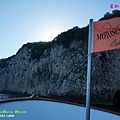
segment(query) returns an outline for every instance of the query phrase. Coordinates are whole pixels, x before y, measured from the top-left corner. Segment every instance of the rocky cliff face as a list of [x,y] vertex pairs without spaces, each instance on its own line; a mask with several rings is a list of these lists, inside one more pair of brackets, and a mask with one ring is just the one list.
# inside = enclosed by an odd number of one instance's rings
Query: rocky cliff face
[[[57,43],[52,44],[49,48],[44,49],[41,55],[36,59],[32,59],[33,50],[32,47],[27,47],[27,45],[25,45],[19,50],[17,54],[7,59],[1,59],[0,62],[0,91],[11,91],[15,92],[33,94],[33,93],[37,95],[49,97],[52,96],[59,96],[63,97],[66,96],[73,97],[77,97],[79,100],[79,102],[85,103],[86,90],[87,72],[87,41],[85,40],[74,40],[68,45],[70,46],[66,47],[65,48],[63,44],[55,44]],[[97,104],[112,104],[114,95],[117,90],[120,89],[120,49],[116,50],[99,53],[96,53],[92,54],[92,61],[91,92],[91,102]]]

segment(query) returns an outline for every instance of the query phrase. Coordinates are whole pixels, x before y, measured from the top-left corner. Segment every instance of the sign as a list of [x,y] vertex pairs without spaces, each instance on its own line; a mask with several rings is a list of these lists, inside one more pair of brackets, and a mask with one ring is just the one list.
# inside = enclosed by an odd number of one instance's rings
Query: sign
[[115,17],[117,18],[111,18],[113,19],[106,20],[95,22],[94,23],[94,28],[93,43],[93,51],[91,52],[97,52],[111,50],[115,49],[120,48],[120,17]]

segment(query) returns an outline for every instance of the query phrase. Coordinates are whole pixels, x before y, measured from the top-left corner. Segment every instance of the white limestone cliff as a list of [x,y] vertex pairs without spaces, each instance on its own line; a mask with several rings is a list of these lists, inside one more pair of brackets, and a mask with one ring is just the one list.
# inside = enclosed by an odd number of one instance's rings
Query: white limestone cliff
[[[32,94],[49,97],[50,96],[77,96],[81,102],[85,102],[86,91],[87,61],[87,42],[83,40],[77,41],[75,40],[71,42],[69,47],[64,47],[64,45],[53,44],[50,48],[44,50],[39,59],[31,59],[32,49],[25,46],[25,45],[19,50],[17,54],[5,60],[1,59],[0,62],[0,91],[8,91],[15,92]],[[120,89],[120,72],[119,74],[120,66],[120,49],[117,50],[109,51],[102,53],[96,53],[92,54],[92,66],[91,89],[91,97],[92,103],[101,104],[112,104],[114,95],[116,90]]]

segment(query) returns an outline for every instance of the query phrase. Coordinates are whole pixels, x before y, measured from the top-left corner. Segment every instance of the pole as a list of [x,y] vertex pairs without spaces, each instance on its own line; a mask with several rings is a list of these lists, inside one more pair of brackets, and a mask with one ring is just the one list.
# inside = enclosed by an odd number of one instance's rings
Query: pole
[[89,24],[89,33],[88,48],[88,58],[87,73],[87,85],[86,100],[86,120],[90,120],[90,88],[91,84],[90,86],[91,80],[91,55],[92,49],[93,35],[93,19],[90,19]]

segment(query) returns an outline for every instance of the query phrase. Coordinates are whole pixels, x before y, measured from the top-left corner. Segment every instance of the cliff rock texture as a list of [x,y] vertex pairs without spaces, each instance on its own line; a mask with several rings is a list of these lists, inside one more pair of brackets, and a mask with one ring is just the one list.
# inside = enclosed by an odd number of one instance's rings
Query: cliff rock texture
[[[74,28],[62,33],[55,38],[52,42],[46,42],[28,43],[22,46],[17,53],[13,56],[6,59],[0,59],[0,91],[6,91],[22,93],[33,94],[46,97],[58,97],[62,98],[67,97],[72,101],[76,101],[81,103],[85,103],[86,95],[87,68],[87,52],[88,44],[87,46],[88,32],[88,26],[84,28],[73,27]],[[116,91],[120,89],[120,48],[115,50],[97,53],[92,54],[92,64],[91,87],[91,103],[96,104],[104,104],[109,105],[113,104],[114,96]]]
[[[85,103],[86,90],[87,62],[87,41],[83,40],[78,41],[74,40],[73,40],[67,48],[62,45],[58,45],[55,43],[51,45],[51,47],[45,49],[41,55],[38,59],[32,59],[31,54],[32,56],[32,47],[27,47],[27,44],[22,47],[15,56],[13,56],[10,58],[4,60],[4,59],[0,60],[0,91],[9,91],[23,93],[33,94],[33,93],[37,95],[49,97],[50,96],[65,96],[78,97],[80,102]],[[103,104],[112,104],[115,92],[119,89],[120,89],[120,76],[119,72],[120,68],[120,49],[116,50],[99,53],[96,53],[92,54],[92,62],[91,93],[92,103]],[[28,43],[31,44],[33,43]]]

